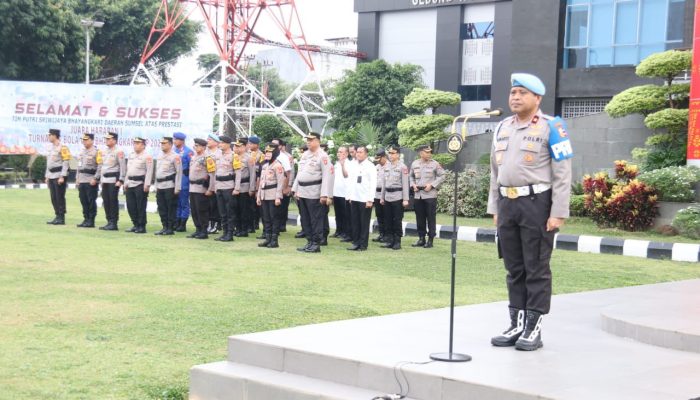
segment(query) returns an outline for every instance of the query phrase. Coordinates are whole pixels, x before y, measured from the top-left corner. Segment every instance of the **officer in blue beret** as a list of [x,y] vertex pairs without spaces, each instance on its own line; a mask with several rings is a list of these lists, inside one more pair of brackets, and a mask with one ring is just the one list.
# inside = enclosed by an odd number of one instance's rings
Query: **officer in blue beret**
[[181,188],[178,197],[178,202],[176,214],[175,232],[186,232],[186,224],[190,214],[189,191],[190,182],[189,181],[190,163],[191,159],[194,154],[193,150],[185,145],[186,134],[181,132],[175,132],[173,135],[174,149],[175,153],[181,155],[182,173]]
[[506,280],[509,296],[510,327],[501,334],[491,339],[492,345],[501,347],[512,346],[519,350],[533,351],[541,347],[542,317],[549,312],[552,292],[550,262],[555,233],[569,215],[569,204],[571,181],[571,158],[573,154],[564,122],[561,118],[544,115],[540,109],[541,100],[545,93],[545,85],[538,77],[525,73],[514,73],[511,77],[511,88],[509,98],[509,106],[514,115],[503,120],[495,130],[490,162],[491,168],[490,188],[487,212],[493,215],[498,234],[499,255],[503,258],[507,274]]

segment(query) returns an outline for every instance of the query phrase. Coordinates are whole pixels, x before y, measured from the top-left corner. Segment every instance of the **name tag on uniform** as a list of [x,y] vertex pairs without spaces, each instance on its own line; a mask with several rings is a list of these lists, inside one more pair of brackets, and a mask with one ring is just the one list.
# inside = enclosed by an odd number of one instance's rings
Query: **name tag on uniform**
[[359,183],[357,184],[362,183],[362,176],[358,176],[357,179],[357,183]]

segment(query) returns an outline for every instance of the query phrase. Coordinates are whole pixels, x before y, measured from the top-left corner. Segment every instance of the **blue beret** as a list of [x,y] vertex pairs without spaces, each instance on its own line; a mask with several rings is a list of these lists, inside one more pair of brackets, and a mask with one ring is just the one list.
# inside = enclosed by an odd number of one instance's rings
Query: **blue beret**
[[186,139],[186,135],[184,133],[180,132],[175,132],[173,135],[173,139],[184,140]]
[[251,136],[248,138],[248,142],[252,144],[260,144],[260,138],[256,136]]
[[222,142],[221,141],[219,137],[214,133],[210,133],[207,138],[208,139],[210,139],[218,143]]
[[511,76],[511,87],[523,87],[536,94],[541,96],[545,96],[545,86],[543,82],[537,77],[531,74],[523,73],[513,73]]

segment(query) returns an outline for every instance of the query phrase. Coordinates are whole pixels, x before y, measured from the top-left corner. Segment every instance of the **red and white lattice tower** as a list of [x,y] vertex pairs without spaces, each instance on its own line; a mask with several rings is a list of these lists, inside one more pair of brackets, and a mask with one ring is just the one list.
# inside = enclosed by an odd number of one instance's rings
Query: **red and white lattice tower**
[[[294,0],[160,0],[161,4],[156,15],[146,44],[131,84],[146,83],[157,86],[159,81],[145,66],[147,62],[164,42],[196,11],[200,12],[207,30],[215,43],[220,59],[220,63],[197,81],[195,86],[216,87],[215,109],[219,119],[219,135],[224,133],[226,124],[233,124],[238,134],[248,135],[254,116],[266,114],[276,115],[284,120],[298,133],[302,135],[311,130],[311,121],[317,118],[327,122],[330,116],[324,109],[325,97],[310,54],[310,47],[307,43]],[[241,73],[245,62],[244,54],[249,43],[265,42],[254,31],[262,19],[270,20],[280,30],[289,47],[294,49],[308,67],[309,73],[306,78],[289,96],[282,105],[276,106]],[[298,126],[301,120],[303,128]]]

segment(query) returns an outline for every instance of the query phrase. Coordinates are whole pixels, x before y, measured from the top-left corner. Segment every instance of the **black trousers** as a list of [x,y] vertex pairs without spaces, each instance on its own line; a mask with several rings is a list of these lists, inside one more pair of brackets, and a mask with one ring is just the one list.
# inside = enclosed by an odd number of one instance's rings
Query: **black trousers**
[[351,201],[351,214],[352,220],[351,222],[353,233],[352,239],[354,244],[366,249],[368,246],[369,232],[372,208],[367,208],[365,202]]
[[274,200],[263,200],[261,206],[263,226],[263,232],[267,234],[278,235],[280,231],[280,225],[281,215],[283,214],[282,205],[276,206]]
[[286,226],[288,218],[288,213],[291,197],[292,196],[286,195],[285,194],[281,200],[281,212],[279,216],[279,226],[281,232]]
[[322,205],[323,211],[322,210],[323,217],[322,215],[323,227],[323,238],[326,239],[328,238],[330,232],[330,228],[328,216],[329,214],[330,206],[329,206],[325,204]]
[[175,225],[176,214],[179,200],[179,196],[175,194],[175,188],[170,188],[168,189],[158,189],[156,193],[156,197],[159,216],[163,227],[173,229]]
[[211,222],[220,223],[221,221],[221,217],[219,213],[217,196],[213,194],[213,196],[208,197],[209,209],[209,221]]
[[107,222],[112,222],[116,224],[119,219],[119,206],[118,199],[119,187],[117,187],[115,183],[102,183],[102,195],[104,209]]
[[516,199],[500,198],[498,202],[498,241],[507,273],[506,281],[508,289],[510,306],[515,308],[532,310],[547,314],[550,309],[552,289],[552,276],[550,266],[550,260],[553,248],[555,231],[546,232],[546,224],[551,208],[551,190],[532,196],[520,197]]
[[145,227],[147,223],[147,215],[146,211],[148,199],[148,193],[144,192],[144,187],[142,184],[135,187],[128,187],[125,194],[126,198],[127,209],[131,220],[134,226],[139,227]]
[[232,209],[234,225],[231,228],[239,232],[247,232],[252,226],[253,216],[250,211],[252,198],[248,192],[238,194],[232,197]]
[[383,207],[384,211],[384,233],[388,235],[393,235],[399,237],[403,236],[403,227],[402,225],[404,213],[403,203],[402,199],[397,201],[389,202],[385,201]]
[[233,231],[236,222],[234,217],[233,206],[233,197],[234,197],[232,193],[233,189],[222,189],[216,191],[216,195],[218,210],[223,231]]
[[351,238],[353,237],[352,220],[352,212],[351,201],[346,199],[345,204],[345,213],[344,217],[345,225],[345,231],[344,231],[347,236]]
[[58,184],[58,178],[54,179],[48,179],[48,187],[50,191],[50,196],[55,215],[58,216],[64,216],[66,213],[66,207],[65,194],[67,185],[64,177],[64,184]]
[[260,218],[261,214],[261,206],[257,206],[257,202],[252,197],[250,204],[250,209],[251,221],[253,230],[257,230],[259,227]]
[[339,235],[345,233],[346,226],[344,225],[349,224],[349,221],[346,222],[345,215],[346,201],[344,197],[339,197],[333,196],[333,203],[335,218],[336,227],[336,231]]
[[322,240],[324,227],[322,219],[324,216],[324,206],[320,204],[320,199],[315,199],[299,198],[299,206],[302,228],[308,241],[313,243],[320,244]]
[[85,220],[90,220],[94,221],[97,211],[97,207],[96,202],[98,191],[98,185],[93,186],[88,183],[80,183],[78,187],[79,194],[79,198],[81,203],[83,216]]
[[208,222],[209,224],[210,199],[203,193],[194,193],[190,192],[190,207],[192,219],[197,231],[206,233]]
[[426,221],[427,223],[427,232],[429,237],[434,238],[436,235],[436,213],[437,199],[433,198],[429,199],[414,199],[414,206],[417,222],[417,228],[419,237],[424,237],[426,234]]
[[384,235],[386,233],[385,228],[385,219],[384,208],[381,204],[380,199],[374,199],[374,203],[375,215],[379,233],[380,235]]

